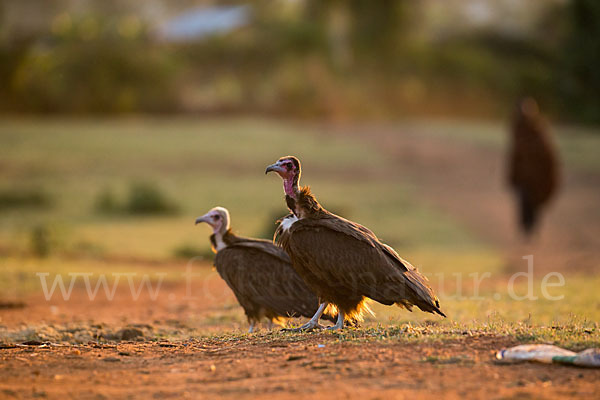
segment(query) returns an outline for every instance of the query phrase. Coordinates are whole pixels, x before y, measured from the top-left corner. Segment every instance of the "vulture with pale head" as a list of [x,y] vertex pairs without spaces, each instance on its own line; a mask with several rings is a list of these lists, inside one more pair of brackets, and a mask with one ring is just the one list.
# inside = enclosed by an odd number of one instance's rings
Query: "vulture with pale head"
[[547,124],[541,115],[536,101],[532,98],[524,98],[518,102],[513,121],[509,151],[508,166],[508,183],[515,192],[517,203],[519,224],[524,234],[529,235],[533,232],[538,222],[542,210],[549,202],[557,190],[559,183],[559,163],[556,149],[549,131]]
[[438,299],[428,284],[428,280],[409,263],[401,258],[394,249],[379,241],[375,234],[365,227],[329,212],[321,206],[308,187],[299,186],[301,167],[299,160],[292,156],[285,156],[266,168],[266,173],[273,171],[279,174],[283,180],[286,202],[292,214],[282,220],[275,237],[276,242],[288,253],[298,274],[318,296],[320,304],[318,310],[309,322],[298,329],[305,330],[320,328],[318,321],[323,311],[338,311],[337,323],[330,329],[342,329],[345,321],[360,320],[363,311],[368,310],[365,301],[369,298],[386,305],[396,305],[410,310],[414,305],[424,311],[446,316],[439,308]]
[[[253,332],[255,325],[263,318],[267,318],[272,323],[283,324],[288,318],[304,316],[312,318],[319,306],[317,297],[297,274],[291,264],[289,256],[270,241],[240,237],[234,234],[230,227],[230,219],[228,210],[222,207],[216,207],[195,220],[196,224],[204,222],[212,227],[213,233],[210,237],[212,248],[216,254],[215,265],[219,274],[225,281],[244,310],[250,326],[248,332]],[[335,322],[335,315],[325,314],[323,318]]]

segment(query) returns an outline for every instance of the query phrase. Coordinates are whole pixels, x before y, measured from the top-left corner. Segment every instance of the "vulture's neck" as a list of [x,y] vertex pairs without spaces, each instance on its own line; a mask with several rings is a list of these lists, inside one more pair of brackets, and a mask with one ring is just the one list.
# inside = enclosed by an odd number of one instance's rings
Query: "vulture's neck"
[[288,207],[296,217],[300,219],[305,218],[315,218],[324,210],[320,205],[313,194],[311,192],[309,186],[299,186],[299,173],[294,176],[284,180],[284,190],[286,194],[286,202]]
[[[300,188],[297,193],[295,198],[292,199],[294,208],[292,210],[296,216],[300,219],[305,218],[318,218],[321,214],[325,212],[324,208],[321,206],[315,197],[311,192],[310,187],[306,186]],[[288,207],[290,203],[288,200]]]
[[235,241],[236,237],[231,230],[232,229],[228,229],[224,232],[217,231],[210,236],[210,240],[213,251],[216,253],[221,250],[222,250]]
[[298,198],[299,193],[298,186],[298,180],[297,175],[293,177],[284,179],[283,183],[285,195],[286,203],[289,209],[294,215],[298,216],[296,209],[296,201]]
[[284,185],[284,191],[286,195],[291,197],[295,200],[298,194],[298,177],[296,174],[295,176],[284,179],[283,183]]

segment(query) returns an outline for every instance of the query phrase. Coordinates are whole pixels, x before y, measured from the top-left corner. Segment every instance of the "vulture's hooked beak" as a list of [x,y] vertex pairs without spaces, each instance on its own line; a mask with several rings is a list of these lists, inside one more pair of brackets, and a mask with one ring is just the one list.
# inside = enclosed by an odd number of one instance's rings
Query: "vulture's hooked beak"
[[273,171],[280,173],[281,172],[286,172],[286,170],[277,163],[275,163],[268,166],[267,167],[265,173],[266,174]]
[[203,222],[208,222],[208,218],[205,214],[204,216],[198,217],[195,221],[195,225],[196,225]]

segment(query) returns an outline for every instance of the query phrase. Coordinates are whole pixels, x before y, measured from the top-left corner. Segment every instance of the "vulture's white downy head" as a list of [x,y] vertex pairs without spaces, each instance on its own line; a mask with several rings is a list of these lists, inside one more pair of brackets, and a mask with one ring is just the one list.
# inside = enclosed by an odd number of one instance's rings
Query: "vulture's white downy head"
[[295,156],[286,156],[281,158],[276,162],[266,167],[265,175],[266,174],[273,171],[278,173],[284,182],[284,190],[287,195],[295,198],[295,196],[301,173],[301,168],[300,161]]
[[230,227],[230,218],[229,213],[227,209],[223,207],[214,207],[208,212],[204,215],[196,219],[195,224],[198,224],[203,222],[209,224],[213,229],[213,233],[218,234],[224,234]]

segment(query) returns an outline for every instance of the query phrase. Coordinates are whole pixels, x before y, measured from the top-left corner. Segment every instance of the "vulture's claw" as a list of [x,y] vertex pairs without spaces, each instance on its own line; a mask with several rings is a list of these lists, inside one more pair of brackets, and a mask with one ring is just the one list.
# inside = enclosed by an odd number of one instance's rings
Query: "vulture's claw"
[[331,331],[342,330],[343,328],[343,326],[341,326],[341,327],[336,324],[336,325],[331,326],[324,329]]

